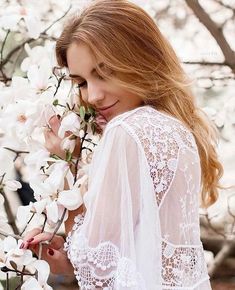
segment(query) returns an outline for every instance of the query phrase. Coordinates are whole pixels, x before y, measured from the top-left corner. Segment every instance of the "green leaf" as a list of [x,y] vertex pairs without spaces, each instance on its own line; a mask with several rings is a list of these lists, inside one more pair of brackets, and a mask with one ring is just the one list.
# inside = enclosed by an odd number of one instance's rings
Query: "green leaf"
[[88,111],[91,115],[91,116],[95,117],[96,113],[97,112],[93,109],[95,108],[89,107],[88,106]]
[[97,127],[95,123],[91,123],[91,129],[93,134],[95,134],[97,129]]
[[58,155],[54,154],[51,154],[50,157],[53,158],[57,160],[61,160],[62,158],[61,159]]
[[82,105],[79,109],[80,116],[83,121],[85,117],[85,107],[83,106]]
[[69,150],[67,151],[66,152],[66,161],[69,162],[70,162],[72,158],[72,154]]

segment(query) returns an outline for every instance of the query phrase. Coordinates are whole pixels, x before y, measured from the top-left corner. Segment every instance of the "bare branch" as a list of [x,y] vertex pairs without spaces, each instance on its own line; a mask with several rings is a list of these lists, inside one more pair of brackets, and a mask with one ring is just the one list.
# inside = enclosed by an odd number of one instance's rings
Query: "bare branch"
[[211,66],[226,66],[228,65],[224,62],[214,62],[198,61],[183,61],[182,63],[186,64],[195,65]]
[[4,208],[8,218],[9,224],[12,228],[15,235],[19,235],[19,230],[16,224],[14,215],[13,213],[9,202],[4,191],[5,190],[1,190],[0,193],[4,198]]
[[215,0],[215,2],[219,4],[221,6],[228,9],[233,11],[234,14],[235,12],[235,8],[227,4],[220,0]]
[[230,46],[225,37],[221,28],[218,27],[218,26],[210,17],[199,3],[198,0],[185,0],[187,4],[193,11],[196,16],[199,20],[208,30],[214,38],[222,51],[224,55],[226,64],[231,67],[234,73],[235,71],[235,53]]
[[230,254],[232,251],[234,247],[233,243],[230,241],[226,241],[219,252],[218,253],[215,257],[214,261],[211,265],[208,270],[210,277],[212,277],[214,276],[216,271],[218,268]]

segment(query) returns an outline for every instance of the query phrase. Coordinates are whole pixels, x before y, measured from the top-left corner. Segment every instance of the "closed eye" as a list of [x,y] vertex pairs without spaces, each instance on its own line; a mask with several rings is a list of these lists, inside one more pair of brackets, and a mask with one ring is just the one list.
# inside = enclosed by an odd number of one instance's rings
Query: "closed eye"
[[77,88],[81,88],[86,86],[87,84],[87,82],[85,81],[79,84],[77,84]]

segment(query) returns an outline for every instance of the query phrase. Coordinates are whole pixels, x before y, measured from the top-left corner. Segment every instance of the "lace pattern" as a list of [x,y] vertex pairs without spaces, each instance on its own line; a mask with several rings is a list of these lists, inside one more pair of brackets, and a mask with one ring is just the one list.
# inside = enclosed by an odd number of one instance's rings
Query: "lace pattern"
[[171,289],[168,287],[172,287],[172,289],[192,289],[198,282],[203,281],[208,278],[206,266],[204,259],[204,255],[202,246],[176,246],[171,244],[166,241],[163,241],[162,246],[162,266],[163,288],[166,289]]
[[[162,281],[158,282],[162,284],[162,289],[187,290],[196,289],[194,285],[199,285],[209,278],[207,272],[202,245],[198,242],[193,243],[192,241],[200,241],[200,232],[198,214],[198,203],[197,199],[200,180],[190,175],[190,170],[185,162],[179,163],[184,154],[191,154],[190,160],[186,159],[194,168],[196,173],[199,169],[199,160],[197,148],[193,135],[183,124],[174,118],[159,112],[149,106],[145,106],[118,116],[109,122],[105,130],[106,132],[115,126],[120,125],[133,137],[146,158],[156,197],[156,201],[159,208],[161,210],[172,186],[177,172],[181,171],[180,182],[184,184],[184,191],[177,201],[178,210],[181,220],[176,222],[174,229],[168,228],[162,231]],[[82,290],[93,289],[128,289],[145,290],[144,280],[133,261],[127,257],[121,256],[118,247],[110,241],[103,241],[93,248],[88,246],[88,242],[82,231],[84,217],[78,216],[75,221],[73,232],[68,235],[65,245],[69,258],[74,266],[76,278]],[[170,234],[173,230],[180,233],[181,243],[172,243]],[[209,285],[202,289],[209,290]],[[156,288],[147,290],[158,290],[157,285]],[[120,288],[116,286],[121,285],[125,288]]]
[[115,123],[122,123],[122,126],[126,128],[129,133],[140,145],[143,149],[150,169],[150,175],[153,181],[158,205],[160,205],[164,197],[167,193],[171,185],[175,172],[177,168],[179,151],[187,149],[197,153],[197,147],[193,136],[191,133],[181,122],[174,118],[165,114],[161,113],[150,107],[146,106],[138,109],[138,114],[135,114],[135,110],[131,115],[125,114],[118,119],[118,117],[112,124],[113,127]]
[[[68,253],[69,258],[74,267],[74,271],[79,285],[83,290],[92,289],[105,289],[109,290],[114,289],[115,285],[120,285],[127,288],[137,289],[134,287],[143,283],[140,273],[138,273],[133,262],[129,259],[125,257],[120,257],[119,250],[113,243],[109,242],[100,243],[97,247],[93,248],[88,246],[88,242],[84,235],[79,232],[75,231],[71,237],[67,239],[65,249]],[[78,224],[74,226],[77,231],[79,226]]]

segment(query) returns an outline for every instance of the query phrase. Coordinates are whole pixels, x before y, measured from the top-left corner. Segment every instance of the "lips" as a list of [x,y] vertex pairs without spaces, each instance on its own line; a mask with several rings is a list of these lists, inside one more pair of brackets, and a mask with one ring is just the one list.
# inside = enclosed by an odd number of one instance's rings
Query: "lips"
[[115,105],[119,102],[118,101],[113,104],[109,106],[98,108],[98,112],[99,110],[101,112],[113,107]]

